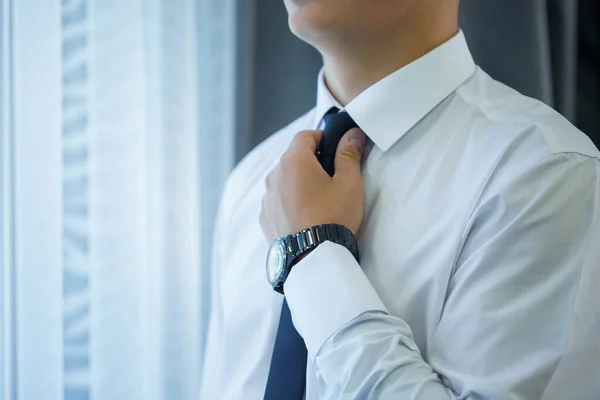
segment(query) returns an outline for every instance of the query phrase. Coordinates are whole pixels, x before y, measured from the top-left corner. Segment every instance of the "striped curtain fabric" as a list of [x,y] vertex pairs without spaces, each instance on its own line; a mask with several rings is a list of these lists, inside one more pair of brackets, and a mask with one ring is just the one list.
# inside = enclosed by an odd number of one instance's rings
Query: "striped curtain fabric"
[[213,220],[223,184],[233,165],[233,145],[235,65],[235,2],[220,0],[52,0],[1,0],[0,29],[0,229],[0,400],[175,399],[197,398],[209,298],[209,270]]

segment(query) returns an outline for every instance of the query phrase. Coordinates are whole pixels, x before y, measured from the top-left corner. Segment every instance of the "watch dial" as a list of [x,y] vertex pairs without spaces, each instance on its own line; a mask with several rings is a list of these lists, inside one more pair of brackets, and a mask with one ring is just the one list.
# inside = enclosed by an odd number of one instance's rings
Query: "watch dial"
[[266,268],[267,272],[267,277],[270,284],[273,285],[277,284],[281,278],[284,269],[285,259],[285,247],[282,239],[278,238],[272,243],[267,256]]

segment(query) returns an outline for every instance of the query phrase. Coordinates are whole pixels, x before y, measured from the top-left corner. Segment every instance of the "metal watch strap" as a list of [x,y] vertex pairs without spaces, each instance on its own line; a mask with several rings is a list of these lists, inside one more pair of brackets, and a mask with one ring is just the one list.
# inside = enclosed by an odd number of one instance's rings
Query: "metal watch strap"
[[295,258],[305,252],[313,249],[327,240],[340,244],[347,248],[353,255],[358,262],[359,260],[359,255],[357,243],[355,236],[349,229],[342,225],[338,224],[321,224],[305,229],[295,234],[290,234],[285,237],[286,249]]

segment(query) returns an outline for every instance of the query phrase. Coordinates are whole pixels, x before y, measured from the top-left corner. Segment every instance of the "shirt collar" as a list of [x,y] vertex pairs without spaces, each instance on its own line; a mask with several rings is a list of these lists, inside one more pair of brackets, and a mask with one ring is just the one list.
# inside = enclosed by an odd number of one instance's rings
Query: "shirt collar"
[[[467,80],[475,71],[476,66],[467,45],[463,32],[460,30],[454,37],[418,59],[391,74],[369,87],[348,104],[345,109],[366,134],[379,148],[385,152],[438,104]],[[315,125],[318,125],[324,114],[333,106],[343,109],[325,85],[323,68],[318,77],[316,116]]]

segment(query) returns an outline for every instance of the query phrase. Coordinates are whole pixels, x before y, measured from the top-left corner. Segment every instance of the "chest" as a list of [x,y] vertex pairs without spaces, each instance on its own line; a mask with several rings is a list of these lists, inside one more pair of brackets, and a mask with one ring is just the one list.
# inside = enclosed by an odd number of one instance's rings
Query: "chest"
[[[391,313],[403,319],[411,326],[418,346],[426,358],[427,344],[442,313],[448,283],[462,240],[464,228],[469,212],[469,206],[462,182],[448,176],[443,168],[422,170],[414,163],[407,163],[404,159],[385,158],[374,148],[363,166],[363,177],[366,189],[364,218],[358,237],[362,269]],[[260,324],[269,335],[275,335],[282,297],[275,293],[266,281],[265,262],[269,245],[260,228],[259,217],[264,189],[261,178],[258,183],[251,188],[238,204],[230,226],[240,227],[227,238],[229,248],[221,290],[225,295],[222,301],[225,320],[237,329],[254,329]]]

